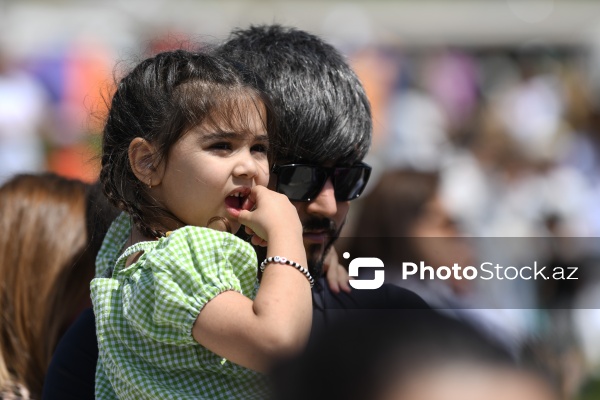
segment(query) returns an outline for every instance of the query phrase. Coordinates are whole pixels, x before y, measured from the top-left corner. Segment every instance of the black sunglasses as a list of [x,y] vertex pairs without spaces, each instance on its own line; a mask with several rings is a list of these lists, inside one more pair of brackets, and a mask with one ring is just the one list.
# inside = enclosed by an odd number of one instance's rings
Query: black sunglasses
[[308,202],[314,200],[322,190],[328,178],[331,178],[334,189],[335,197],[337,201],[347,201],[355,199],[359,197],[363,191],[369,179],[371,171],[371,167],[364,163],[346,167],[327,167],[303,164],[273,165],[272,172],[277,175],[277,180],[276,191],[286,195],[292,201],[301,201]]

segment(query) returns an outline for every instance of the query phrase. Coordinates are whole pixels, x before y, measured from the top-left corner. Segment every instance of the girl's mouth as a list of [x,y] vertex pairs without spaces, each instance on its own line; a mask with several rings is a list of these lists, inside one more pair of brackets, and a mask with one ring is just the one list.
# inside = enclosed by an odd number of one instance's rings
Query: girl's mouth
[[226,197],[225,202],[225,203],[228,207],[241,210],[242,208],[243,203],[247,196],[243,195],[244,194],[240,192],[236,192]]
[[228,210],[234,217],[238,216],[240,211],[245,209],[249,210],[252,208],[250,203],[252,203],[248,199],[251,189],[249,188],[243,188],[233,192],[225,198],[225,204]]

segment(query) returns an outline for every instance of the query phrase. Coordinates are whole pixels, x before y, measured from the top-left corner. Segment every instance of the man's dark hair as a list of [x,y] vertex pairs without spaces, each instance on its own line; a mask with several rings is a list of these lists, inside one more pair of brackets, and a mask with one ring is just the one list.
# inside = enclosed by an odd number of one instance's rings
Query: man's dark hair
[[353,164],[363,159],[371,144],[372,123],[370,105],[363,87],[358,78],[338,51],[316,36],[300,30],[276,25],[264,25],[234,30],[228,40],[216,50],[222,56],[243,63],[263,78],[279,120],[275,136],[274,149],[275,160],[324,164],[334,161],[338,164]]

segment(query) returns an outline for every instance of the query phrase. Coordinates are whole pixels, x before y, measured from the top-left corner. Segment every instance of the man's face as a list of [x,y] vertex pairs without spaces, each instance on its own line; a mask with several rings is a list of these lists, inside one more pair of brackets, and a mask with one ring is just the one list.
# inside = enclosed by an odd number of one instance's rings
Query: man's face
[[[303,232],[304,246],[306,251],[309,269],[312,275],[316,277],[321,276],[322,270],[323,260],[327,251],[337,239],[344,224],[349,210],[350,205],[350,201],[336,201],[334,193],[334,188],[331,179],[329,178],[320,192],[311,202],[292,202],[295,206],[298,212],[303,228]],[[270,189],[274,189],[277,181],[277,176],[272,173],[269,185]]]

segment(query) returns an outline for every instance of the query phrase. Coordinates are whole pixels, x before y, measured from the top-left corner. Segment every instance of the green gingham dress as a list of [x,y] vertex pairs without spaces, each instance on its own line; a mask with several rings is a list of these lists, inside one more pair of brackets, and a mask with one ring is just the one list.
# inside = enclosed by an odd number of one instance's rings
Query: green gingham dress
[[[122,213],[113,223],[105,239],[97,259],[97,277],[91,282],[91,287],[100,355],[96,373],[96,399],[264,399],[268,397],[268,386],[265,376],[230,362],[199,345],[192,337],[192,327],[199,313],[207,302],[223,291],[234,290],[250,298],[255,298],[257,287],[257,272],[256,255],[252,246],[231,234],[210,229],[190,226],[180,228],[167,237],[156,241],[136,243],[120,254],[132,229],[128,215]],[[134,264],[125,269],[125,263],[128,256],[139,251],[144,252]]]

